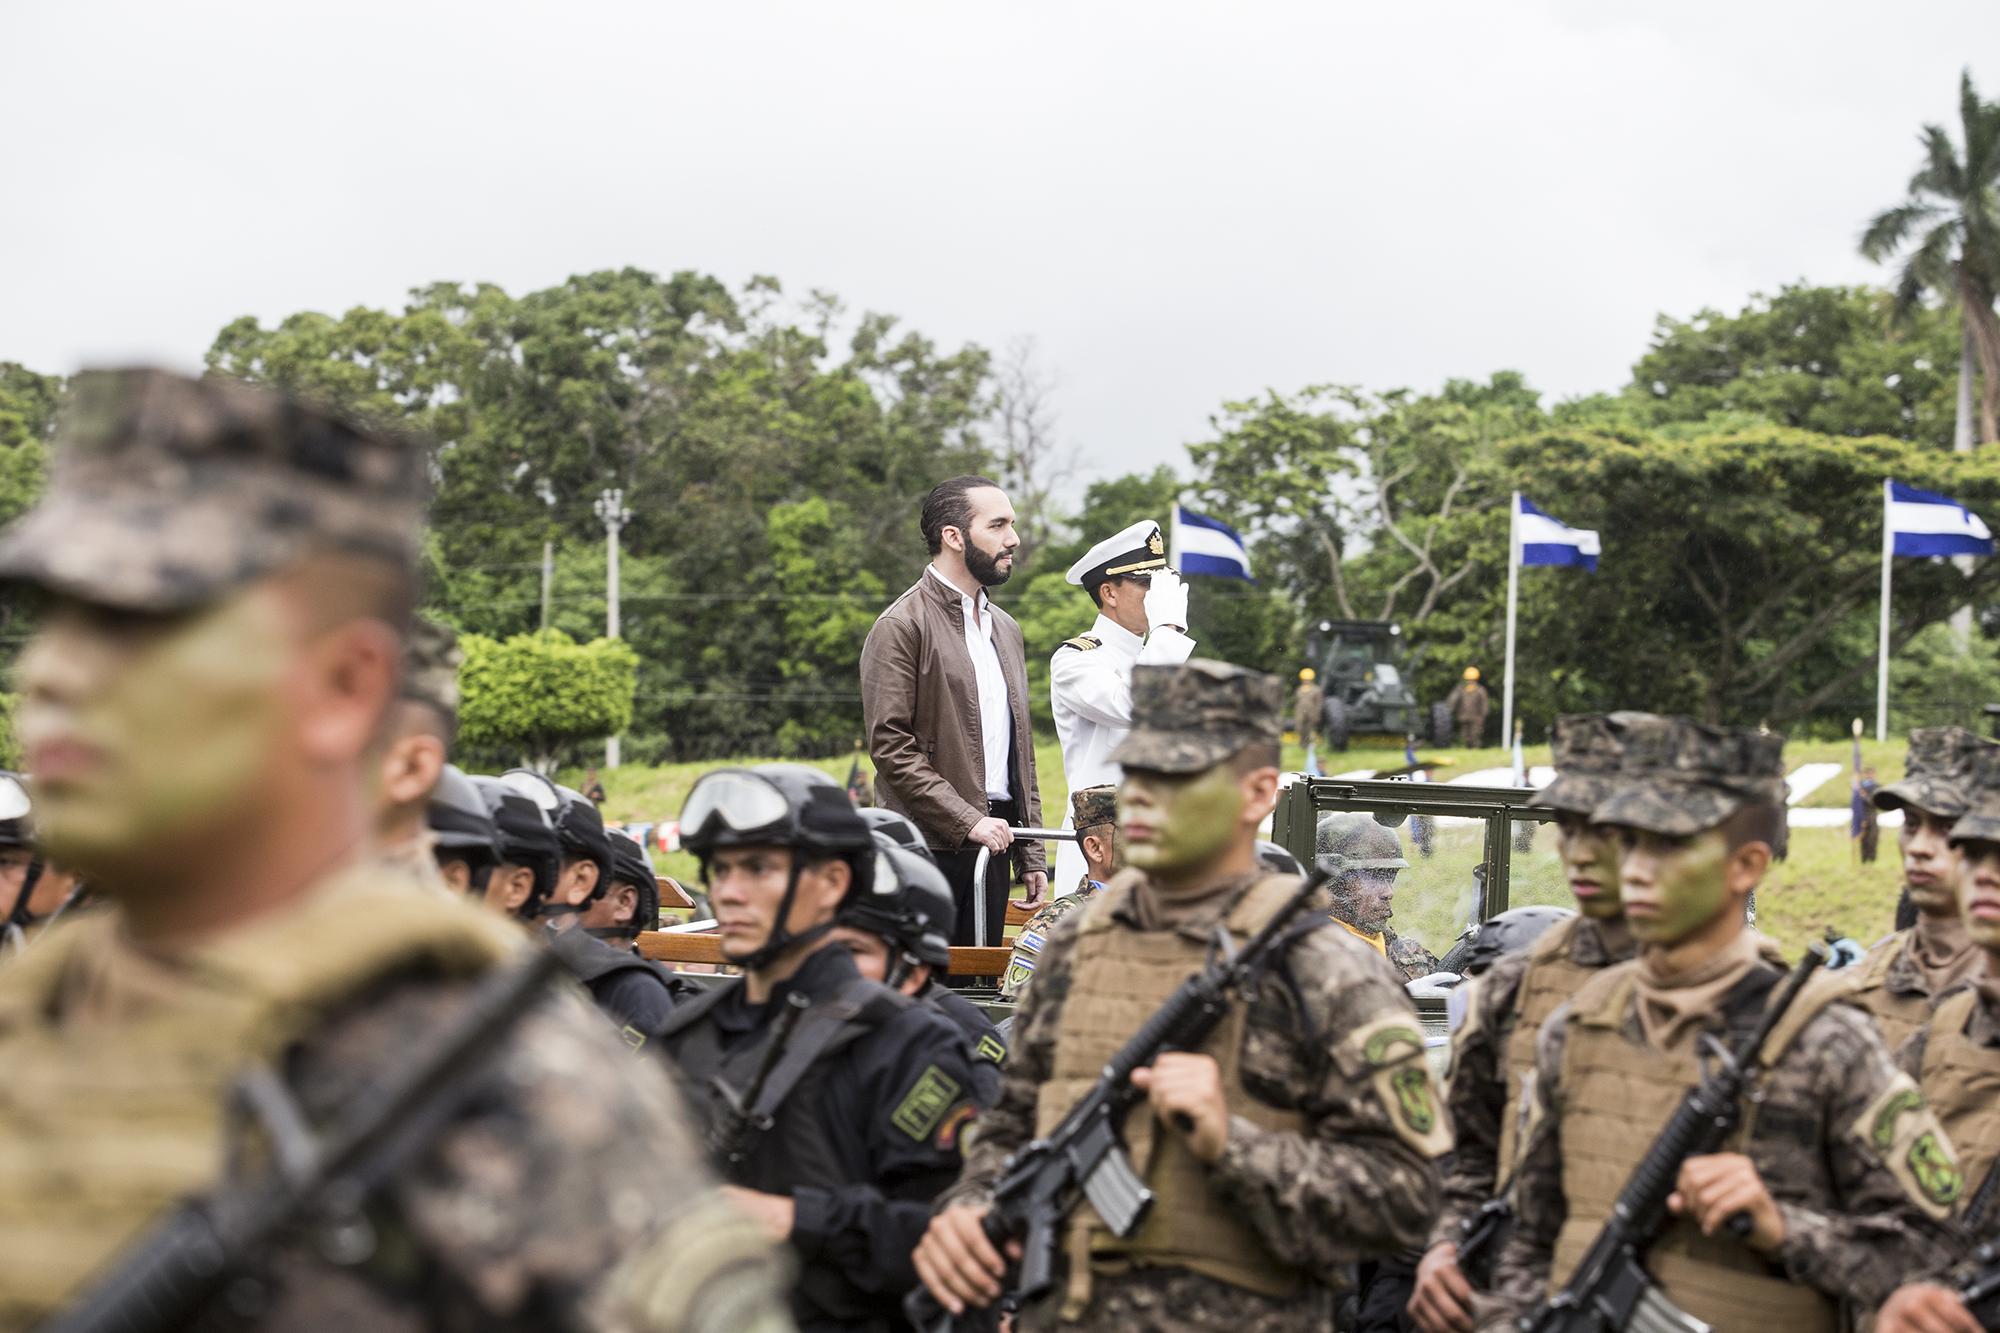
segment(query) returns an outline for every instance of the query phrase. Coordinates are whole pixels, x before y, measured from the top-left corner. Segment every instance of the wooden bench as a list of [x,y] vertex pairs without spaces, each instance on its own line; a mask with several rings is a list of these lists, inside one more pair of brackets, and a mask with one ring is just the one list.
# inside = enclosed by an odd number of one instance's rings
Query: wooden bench
[[[666,964],[724,964],[719,937],[711,933],[686,933],[642,932],[637,942],[640,953],[647,958]],[[1002,976],[1005,972],[1012,953],[1011,947],[965,948],[951,948],[950,974],[960,976]]]

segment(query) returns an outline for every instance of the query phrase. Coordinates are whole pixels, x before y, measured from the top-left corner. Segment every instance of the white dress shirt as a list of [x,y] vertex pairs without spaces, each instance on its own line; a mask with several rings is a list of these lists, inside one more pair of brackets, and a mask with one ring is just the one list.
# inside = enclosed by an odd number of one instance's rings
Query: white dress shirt
[[[1131,727],[1131,674],[1135,665],[1176,665],[1190,658],[1196,642],[1184,632],[1166,625],[1154,630],[1144,640],[1100,613],[1087,634],[1102,645],[1093,649],[1059,648],[1051,658],[1051,696],[1053,716],[1062,749],[1068,791],[1120,782],[1123,772],[1109,757]],[[1057,895],[1073,893],[1087,866],[1076,843],[1059,842],[1051,886]],[[1061,827],[1073,827],[1067,810]]]
[[976,678],[986,793],[989,801],[1011,800],[1008,766],[1013,723],[1006,684],[998,652],[993,642],[994,622],[984,588],[980,590],[976,599],[966,595],[932,565],[928,566],[929,573],[960,596],[966,644]]

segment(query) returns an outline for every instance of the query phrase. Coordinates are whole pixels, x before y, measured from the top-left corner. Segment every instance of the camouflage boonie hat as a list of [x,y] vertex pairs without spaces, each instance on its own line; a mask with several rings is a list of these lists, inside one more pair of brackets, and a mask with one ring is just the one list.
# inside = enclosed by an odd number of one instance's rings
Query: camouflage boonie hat
[[1125,767],[1171,773],[1191,773],[1206,769],[1253,744],[1278,745],[1282,732],[1283,684],[1276,676],[1217,661],[1197,658],[1178,665],[1135,666],[1132,676],[1132,729],[1109,758]]
[[1983,755],[2000,751],[2000,746],[1960,726],[1915,728],[1909,735],[1903,780],[1877,788],[1871,799],[1879,810],[1896,809],[1908,805],[1948,819],[1964,815],[1974,800],[1973,788],[1978,780],[1975,772]]
[[312,553],[333,549],[415,567],[427,490],[425,453],[409,438],[364,430],[281,392],[227,379],[195,379],[158,370],[85,371],[72,379],[45,495],[0,538],[0,576],[108,607],[151,613],[188,611]]
[[1594,822],[1620,825],[1673,837],[1686,837],[1716,827],[1742,806],[1755,803],[1783,806],[1786,798],[1781,735],[1711,726],[1685,718],[1633,713],[1625,715],[1620,724],[1624,751],[1613,790],[1590,814]]
[[1558,777],[1535,795],[1535,804],[1574,814],[1588,815],[1610,796],[1622,756],[1619,715],[1567,715],[1557,719],[1552,738],[1553,764]]
[[1102,785],[1081,789],[1071,794],[1072,827],[1078,831],[1116,822],[1116,786]]
[[[1959,788],[1968,804],[1949,831],[1948,840],[1954,843],[1969,841],[2000,842],[2000,746],[1971,736],[1980,746],[1972,751],[1967,774]],[[1914,759],[1917,733],[1913,732],[1911,738],[1911,753]],[[1938,813],[1934,808],[1912,800],[1919,808]],[[1956,728],[1934,730],[1961,730]]]
[[405,646],[401,695],[404,700],[428,706],[449,719],[455,719],[458,705],[458,671],[463,659],[455,630],[441,623],[421,615],[414,618]]

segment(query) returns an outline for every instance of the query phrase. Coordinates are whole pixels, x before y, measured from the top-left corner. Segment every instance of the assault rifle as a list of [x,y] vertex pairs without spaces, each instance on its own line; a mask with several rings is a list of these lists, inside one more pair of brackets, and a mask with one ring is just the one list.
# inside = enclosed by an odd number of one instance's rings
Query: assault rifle
[[1986,1242],[1973,1255],[1971,1273],[1957,1284],[1956,1290],[1973,1317],[1986,1331],[2000,1329],[2000,1242]]
[[[1603,1333],[1629,1329],[1636,1333],[1709,1333],[1709,1326],[1676,1308],[1653,1283],[1641,1260],[1667,1220],[1667,1200],[1675,1188],[1681,1166],[1688,1158],[1715,1152],[1737,1125],[1741,1099],[1749,1083],[1762,1071],[1762,1047],[1830,950],[1815,942],[1771,999],[1755,1028],[1732,1053],[1710,1034],[1702,1037],[1705,1070],[1700,1082],[1689,1091],[1619,1194],[1611,1214],[1565,1288],[1519,1325],[1527,1333]],[[1751,1229],[1748,1216],[1740,1214],[1728,1220],[1730,1233],[1742,1237]]]
[[1489,1289],[1500,1243],[1512,1225],[1515,1217],[1510,1195],[1505,1194],[1485,1202],[1478,1211],[1462,1221],[1456,1263],[1470,1284],[1481,1290]]
[[810,1004],[808,997],[796,991],[789,991],[771,1040],[750,1083],[740,1093],[730,1087],[718,1076],[714,1083],[726,1106],[714,1124],[709,1139],[710,1156],[727,1178],[743,1164],[752,1133],[762,1133],[772,1128],[772,1112],[758,1106],[770,1077],[788,1049],[793,1032]]
[[301,1231],[318,1236],[323,1252],[357,1263],[375,1243],[362,1211],[376,1189],[431,1145],[487,1082],[479,1076],[506,1045],[503,1040],[562,965],[553,950],[536,947],[480,982],[464,1009],[421,1045],[417,1057],[362,1082],[337,1110],[324,1133],[316,1136],[276,1073],[262,1065],[237,1082],[237,1105],[258,1113],[269,1132],[275,1168],[262,1180],[186,1200],[128,1250],[73,1305],[41,1324],[41,1333],[157,1333],[184,1328],[234,1279],[273,1245]]
[[[1054,1287],[1060,1227],[1080,1199],[1086,1197],[1108,1227],[1121,1238],[1133,1234],[1155,1200],[1127,1156],[1119,1135],[1126,1113],[1145,1097],[1129,1082],[1133,1070],[1151,1065],[1162,1051],[1198,1049],[1226,1016],[1232,996],[1249,996],[1260,978],[1289,945],[1293,918],[1314,905],[1339,868],[1339,857],[1321,859],[1290,900],[1238,952],[1226,928],[1218,927],[1207,966],[1190,977],[1109,1061],[1096,1082],[1047,1137],[1021,1147],[1007,1162],[982,1226],[996,1248],[1018,1238],[1024,1251],[999,1305],[1016,1310],[1040,1298]],[[953,1317],[919,1286],[905,1301],[906,1315],[924,1333],[997,1328],[999,1308],[975,1310]]]

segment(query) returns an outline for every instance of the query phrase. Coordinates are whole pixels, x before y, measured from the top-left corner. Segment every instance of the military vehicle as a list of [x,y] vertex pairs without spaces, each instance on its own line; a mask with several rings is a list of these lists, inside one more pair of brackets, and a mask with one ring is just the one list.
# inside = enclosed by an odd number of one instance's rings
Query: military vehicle
[[1321,728],[1329,751],[1343,751],[1355,734],[1386,734],[1401,739],[1410,735],[1435,745],[1448,745],[1452,738],[1450,710],[1440,701],[1424,708],[1405,678],[1404,647],[1400,625],[1385,621],[1353,620],[1320,620],[1308,631],[1306,653],[1325,695]]

